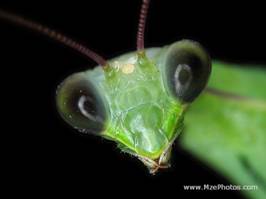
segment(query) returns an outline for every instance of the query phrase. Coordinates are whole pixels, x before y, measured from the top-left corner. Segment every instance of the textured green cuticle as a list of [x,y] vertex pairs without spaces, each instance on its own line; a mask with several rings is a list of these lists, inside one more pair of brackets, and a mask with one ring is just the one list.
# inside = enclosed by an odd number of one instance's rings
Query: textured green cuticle
[[166,90],[161,77],[160,72],[154,63],[142,55],[136,55],[123,62],[112,62],[110,70],[104,70],[105,81],[101,82],[101,86],[104,90],[104,96],[109,107],[110,117],[107,123],[107,128],[104,134],[104,136],[116,141],[129,149],[135,153],[153,159],[158,158],[176,136],[177,133],[179,133],[178,129],[182,127],[183,115],[183,107],[176,99],[166,94]]

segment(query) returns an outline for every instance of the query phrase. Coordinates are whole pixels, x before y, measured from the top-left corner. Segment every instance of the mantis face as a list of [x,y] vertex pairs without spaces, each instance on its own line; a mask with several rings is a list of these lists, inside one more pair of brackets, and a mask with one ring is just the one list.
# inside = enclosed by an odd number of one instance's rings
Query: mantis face
[[206,84],[211,70],[211,63],[208,55],[198,43],[187,40],[183,40],[166,47],[145,53],[145,51],[131,53],[109,61],[105,68],[97,67],[95,69],[74,74],[69,77],[58,87],[57,94],[57,103],[58,109],[63,119],[75,128],[82,132],[95,134],[116,142],[123,151],[131,154],[137,157],[149,168],[152,173],[156,172],[160,168],[167,167],[171,150],[171,146],[175,139],[182,130],[183,124],[184,112],[188,104],[194,100],[200,93]]
[[58,87],[56,99],[58,110],[63,119],[72,126],[82,132],[98,135],[115,142],[124,151],[139,158],[154,174],[160,168],[167,167],[170,156],[172,144],[178,135],[182,130],[185,109],[200,93],[204,89],[211,71],[211,62],[208,55],[205,51],[198,43],[187,40],[183,40],[159,49],[151,49],[146,51],[144,48],[144,37],[145,21],[150,0],[143,0],[140,16],[137,38],[137,51],[106,62],[106,60],[85,46],[62,34],[42,25],[11,13],[0,10],[0,19],[25,27],[40,33],[66,46],[71,48],[90,59],[94,60],[99,66],[91,70],[74,74],[69,77]]

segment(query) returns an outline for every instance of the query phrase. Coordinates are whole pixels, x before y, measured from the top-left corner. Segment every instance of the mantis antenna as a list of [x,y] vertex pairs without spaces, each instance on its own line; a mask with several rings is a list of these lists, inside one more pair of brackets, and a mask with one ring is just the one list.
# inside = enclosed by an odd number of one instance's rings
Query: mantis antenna
[[105,59],[96,53],[80,43],[64,35],[38,23],[32,21],[17,15],[1,10],[0,11],[0,19],[2,19],[10,22],[17,25],[22,26],[46,36],[64,45],[69,47],[74,50],[90,59],[91,59],[101,66],[107,66],[107,63]]
[[149,7],[150,0],[143,0],[140,13],[138,28],[137,37],[137,51],[143,51],[144,49],[144,37],[146,21],[148,11]]

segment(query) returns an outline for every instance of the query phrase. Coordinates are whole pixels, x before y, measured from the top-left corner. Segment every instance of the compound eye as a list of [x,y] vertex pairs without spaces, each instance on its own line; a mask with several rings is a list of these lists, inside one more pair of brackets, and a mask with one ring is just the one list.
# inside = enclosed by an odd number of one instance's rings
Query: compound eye
[[179,99],[185,102],[190,102],[194,100],[201,92],[205,87],[208,81],[209,76],[211,71],[211,61],[206,51],[198,43],[191,41],[187,40],[183,40],[175,43],[171,45],[166,53],[165,61],[164,65],[165,71],[165,78],[169,88],[172,93]]
[[182,91],[187,90],[190,84],[191,84],[192,78],[192,72],[190,66],[189,66],[186,64],[178,64],[175,71],[174,78],[174,82],[176,94],[179,96],[183,96]]
[[82,132],[87,133],[99,134],[103,130],[104,124],[106,118],[106,114],[103,102],[97,90],[93,85],[88,79],[84,73],[79,73],[72,75],[65,80],[60,85],[57,90],[57,94],[56,98],[58,111],[64,120],[72,126]]

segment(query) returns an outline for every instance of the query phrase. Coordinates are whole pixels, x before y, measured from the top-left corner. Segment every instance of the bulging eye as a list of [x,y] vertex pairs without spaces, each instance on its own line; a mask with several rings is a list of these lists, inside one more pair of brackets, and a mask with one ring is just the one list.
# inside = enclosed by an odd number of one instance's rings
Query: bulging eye
[[208,80],[211,70],[211,61],[207,53],[199,43],[193,41],[187,40],[182,40],[171,45],[167,50],[164,58],[163,69],[164,78],[171,93],[172,93],[179,99],[185,102],[191,102],[197,97],[207,84]]
[[104,127],[104,123],[106,119],[106,114],[103,101],[100,96],[99,92],[96,88],[88,79],[85,74],[81,72],[70,76],[58,87],[56,99],[58,111],[65,121],[75,128],[85,133],[89,133],[98,134],[102,131]]

